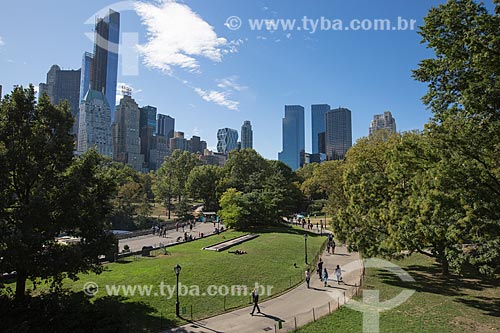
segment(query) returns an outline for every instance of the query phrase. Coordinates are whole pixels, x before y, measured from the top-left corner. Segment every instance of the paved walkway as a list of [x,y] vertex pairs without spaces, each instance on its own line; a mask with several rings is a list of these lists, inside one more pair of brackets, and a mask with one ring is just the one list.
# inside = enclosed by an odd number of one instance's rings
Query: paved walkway
[[[143,246],[151,246],[155,247],[160,246],[160,242],[165,245],[172,243],[175,243],[178,237],[183,237],[184,233],[180,227],[178,232],[174,229],[168,230],[166,237],[161,237],[157,235],[147,234],[149,235],[140,236],[129,238],[119,240],[119,247],[120,251],[124,249],[124,245],[128,245],[131,251],[131,252],[140,251]],[[214,231],[214,224],[210,222],[205,223],[201,222],[197,222],[191,232],[190,231],[188,226],[185,227],[185,232],[192,235],[198,239],[198,232],[202,233],[206,236],[212,234]]]
[[[272,332],[277,331],[282,332],[289,331],[306,324],[337,309],[338,305],[342,305],[351,298],[360,282],[362,270],[362,263],[359,259],[359,253],[348,253],[346,247],[337,246],[334,256],[325,252],[322,257],[324,264],[330,275],[327,288],[320,279],[317,273],[313,272],[309,290],[304,283],[287,293],[259,304],[262,313],[251,316],[252,307],[244,308],[172,329],[164,332],[186,333],[191,332],[205,332],[210,333],[235,332],[239,333],[250,332]],[[344,284],[339,284],[335,281],[334,268],[339,264],[342,269]],[[279,321],[283,321],[283,328],[279,329]]]

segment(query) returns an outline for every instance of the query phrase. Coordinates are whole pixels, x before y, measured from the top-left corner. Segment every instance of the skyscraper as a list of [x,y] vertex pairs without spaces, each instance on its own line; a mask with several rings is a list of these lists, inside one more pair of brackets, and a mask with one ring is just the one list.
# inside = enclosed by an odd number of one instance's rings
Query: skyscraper
[[84,98],[86,94],[91,87],[92,68],[93,58],[93,54],[89,52],[85,52],[82,58],[81,76],[80,85],[80,103]]
[[79,118],[78,151],[82,153],[94,147],[96,148],[99,153],[106,156],[113,157],[113,148],[110,121],[110,109],[106,98],[102,92],[91,90],[89,90],[83,100],[80,106]]
[[282,151],[278,155],[278,159],[288,165],[294,171],[301,167],[303,163],[301,156],[304,156],[305,148],[304,121],[304,107],[299,105],[285,105],[285,116],[282,122]]
[[174,137],[175,125],[175,119],[167,115],[162,114],[158,114],[157,125],[157,130],[156,134],[161,135],[167,137],[167,143],[169,139]]
[[152,128],[153,129],[153,133],[156,133],[156,126],[157,108],[149,105],[140,108],[140,121],[139,128],[141,129],[146,126],[148,126]]
[[81,70],[63,70],[57,65],[53,65],[47,73],[46,83],[40,83],[39,88],[39,97],[45,92],[53,103],[58,104],[64,101],[68,101],[74,121],[72,132],[76,137],[78,129],[78,120],[77,116],[79,111],[80,99],[80,84]]
[[152,106],[144,106],[146,107],[139,108],[140,112],[139,126],[140,144],[140,153],[144,155],[144,159],[150,169],[154,170],[154,165],[151,164],[156,164],[156,158],[151,163],[151,157],[150,155],[154,145],[154,136],[156,132],[156,122],[157,108]]
[[312,154],[326,153],[325,149],[321,150],[325,145],[323,139],[324,141],[325,123],[325,113],[330,111],[331,107],[327,104],[318,104],[316,105],[311,105],[311,123],[312,135],[311,139],[312,145]]
[[373,135],[376,131],[381,130],[386,130],[390,133],[395,133],[396,131],[396,122],[392,115],[390,111],[387,111],[383,113],[385,114],[374,115],[374,117],[370,124],[369,131],[369,135]]
[[227,155],[231,151],[237,149],[238,141],[238,131],[234,129],[228,128],[223,128],[218,130],[217,135],[218,142],[217,143],[217,151]]
[[[97,18],[96,21],[94,39],[94,54],[85,53],[83,58],[84,80],[83,78],[84,90],[87,86],[88,81],[90,89],[101,92],[106,96],[111,112],[111,121],[113,121],[116,102],[117,76],[118,72],[118,58],[119,40],[120,18],[120,13],[114,11],[110,9],[108,15],[103,18]],[[87,65],[90,63],[90,71]]]
[[253,133],[251,123],[250,121],[244,121],[244,122],[241,128],[241,149],[253,148]]
[[326,152],[328,160],[335,160],[344,159],[347,151],[352,145],[352,135],[351,112],[348,108],[339,108],[330,111],[325,114],[325,130]]
[[121,162],[129,165],[137,171],[143,171],[144,157],[140,152],[139,126],[140,114],[139,108],[136,102],[132,98],[131,96],[125,95],[121,100],[115,113],[115,120],[112,127],[113,137],[113,157],[115,161]]

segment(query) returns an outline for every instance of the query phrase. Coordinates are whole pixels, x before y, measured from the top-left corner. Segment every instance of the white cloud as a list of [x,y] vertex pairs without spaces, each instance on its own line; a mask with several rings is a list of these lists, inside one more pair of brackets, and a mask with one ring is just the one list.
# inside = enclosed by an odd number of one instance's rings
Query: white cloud
[[194,89],[197,94],[204,100],[208,102],[212,102],[225,107],[231,110],[237,111],[238,109],[239,102],[232,100],[228,99],[228,92],[223,92],[211,90],[205,90],[196,87]]
[[140,52],[144,57],[144,62],[147,67],[159,69],[168,73],[175,67],[195,71],[199,69],[198,58],[202,57],[217,62],[221,62],[223,54],[236,52],[235,48],[239,45],[217,36],[212,26],[205,21],[187,5],[178,3],[174,0],[162,0],[158,4],[146,3],[136,3],[136,10],[148,32],[148,43],[138,46]]
[[232,90],[240,92],[247,89],[247,87],[243,86],[236,82],[239,78],[236,76],[232,76],[216,80],[218,88],[224,89],[230,91]]
[[2,36],[0,36],[0,47],[4,46],[5,44],[5,43]]

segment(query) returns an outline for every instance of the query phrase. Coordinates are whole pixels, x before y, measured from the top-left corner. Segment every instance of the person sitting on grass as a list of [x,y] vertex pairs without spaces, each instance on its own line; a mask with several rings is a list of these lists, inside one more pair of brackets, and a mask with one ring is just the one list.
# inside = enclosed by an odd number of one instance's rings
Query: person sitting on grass
[[228,253],[239,254],[237,255],[247,254],[247,252],[246,251],[237,249],[238,250],[232,251],[228,251]]

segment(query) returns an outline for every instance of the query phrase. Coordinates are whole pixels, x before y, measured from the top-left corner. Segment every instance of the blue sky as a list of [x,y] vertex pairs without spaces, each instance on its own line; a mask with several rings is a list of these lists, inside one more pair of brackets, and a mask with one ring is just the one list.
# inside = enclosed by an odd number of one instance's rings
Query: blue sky
[[[155,105],[161,113],[172,115],[176,120],[176,130],[184,131],[188,137],[199,134],[212,147],[216,147],[216,130],[222,127],[240,128],[244,120],[252,121],[254,136],[254,148],[267,158],[276,159],[281,147],[281,123],[285,104],[300,104],[306,108],[306,150],[310,151],[310,104],[328,103],[333,107],[347,107],[352,111],[353,139],[366,136],[372,116],[390,109],[397,122],[398,130],[421,129],[431,115],[419,101],[427,86],[411,79],[411,70],[416,68],[419,60],[433,56],[421,43],[416,30],[396,31],[287,31],[255,31],[250,28],[248,19],[295,19],[299,21],[305,16],[312,19],[342,19],[345,26],[353,19],[389,19],[394,24],[399,16],[408,20],[415,19],[420,27],[428,10],[444,1],[434,0],[364,0],[346,1],[342,0],[291,1],[279,0],[239,1],[223,0],[149,1],[118,4],[114,1],[92,0],[82,1],[31,0],[27,1],[3,1],[0,13],[0,81],[6,94],[13,85],[44,82],[46,73],[53,63],[67,69],[80,69],[83,51],[92,51],[92,41],[85,34],[92,31],[93,25],[84,23],[105,6],[131,8],[122,11],[121,32],[137,36],[139,47],[120,46],[122,50],[137,52],[139,58],[138,75],[127,75],[120,70],[118,81],[134,88],[133,96],[140,105]],[[241,17],[242,27],[232,31],[225,23],[229,16]]]

